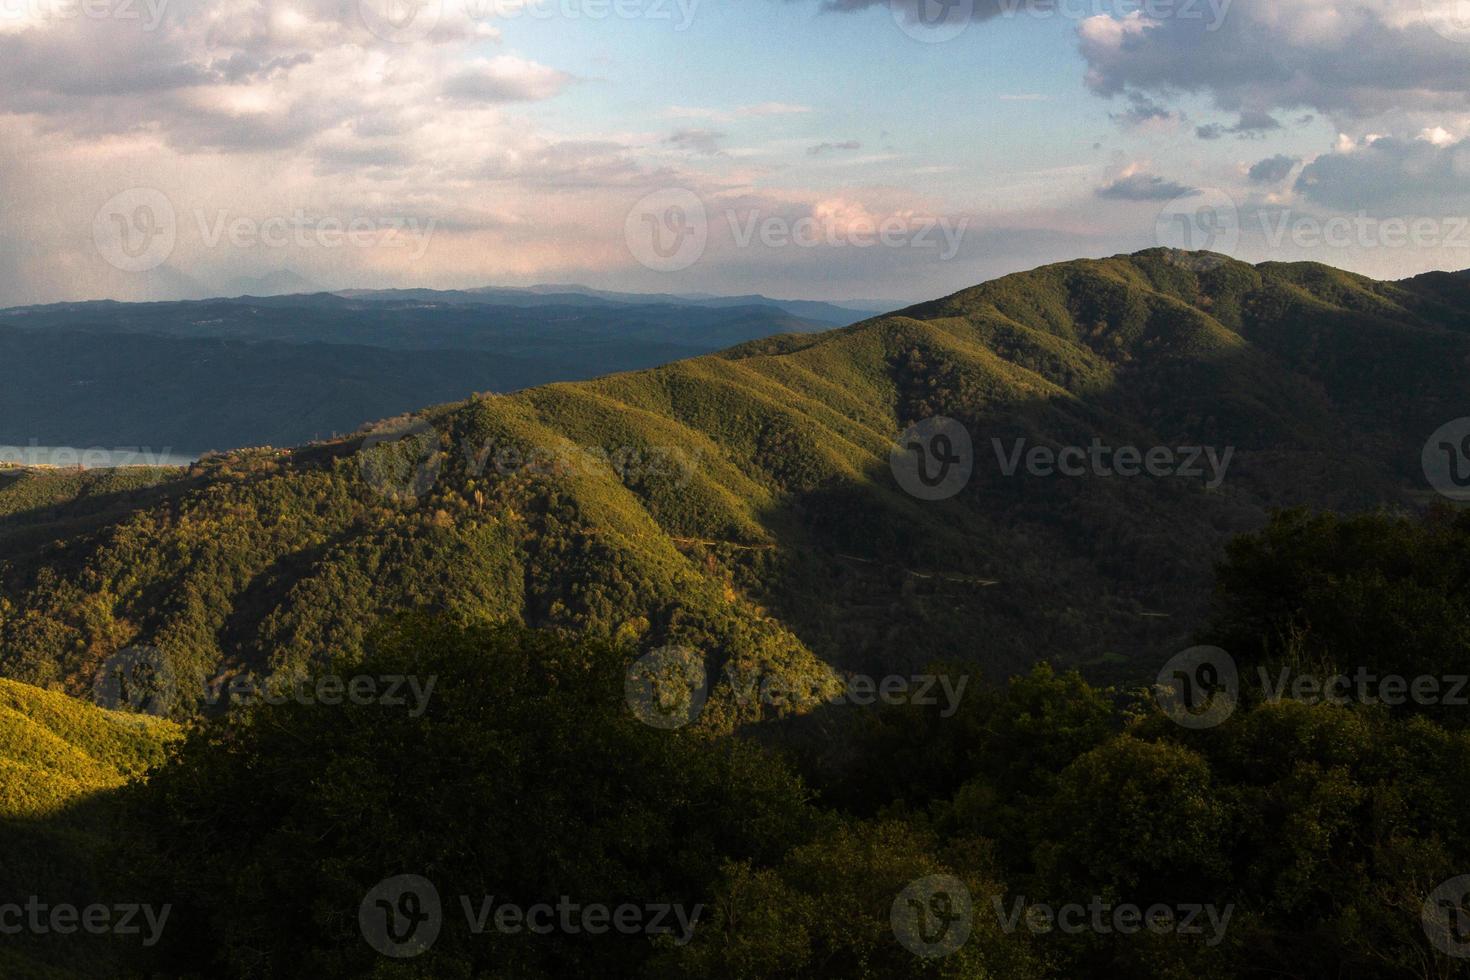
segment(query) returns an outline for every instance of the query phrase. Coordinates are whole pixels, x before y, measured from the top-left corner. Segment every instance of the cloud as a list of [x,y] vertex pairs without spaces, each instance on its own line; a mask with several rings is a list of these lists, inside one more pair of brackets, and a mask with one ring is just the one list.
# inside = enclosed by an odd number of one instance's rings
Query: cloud
[[1300,161],[1295,157],[1279,154],[1262,160],[1251,166],[1248,172],[1248,177],[1250,181],[1257,183],[1275,184],[1285,179]]
[[1222,109],[1242,113],[1242,131],[1260,130],[1249,122],[1277,109],[1313,109],[1342,120],[1363,118],[1390,112],[1470,109],[1464,81],[1470,69],[1470,45],[1451,40],[1434,30],[1441,17],[1450,17],[1457,0],[1366,0],[1348,5],[1332,0],[1233,0],[1213,20],[1206,5],[1200,5],[1202,16],[1151,19],[1136,11],[1122,18],[1103,14],[1087,18],[1078,27],[1080,50],[1087,64],[1086,83],[1097,94],[1109,96],[1135,91],[1166,97],[1181,93],[1205,93]]
[[557,96],[573,79],[569,74],[513,55],[502,55],[491,59],[477,61],[445,79],[442,91],[448,97],[472,102],[501,103],[544,100]]
[[723,150],[720,144],[726,138],[726,134],[706,129],[691,128],[676,130],[664,142],[700,155],[711,156],[722,154]]
[[1279,121],[1270,113],[1253,110],[1248,110],[1241,113],[1235,125],[1227,127],[1219,123],[1210,123],[1196,128],[1197,137],[1204,140],[1216,140],[1227,134],[1233,134],[1243,138],[1258,138],[1267,132],[1281,128]]
[[1127,93],[1128,106],[1123,112],[1110,114],[1111,118],[1126,129],[1173,129],[1184,121],[1183,114],[1166,108],[1142,92],[1134,91]]
[[1182,196],[1201,193],[1196,189],[1188,187],[1162,177],[1144,172],[1125,172],[1125,174],[1098,188],[1095,192],[1099,198],[1130,201],[1167,201]]
[[1343,210],[1371,209],[1439,213],[1452,209],[1462,212],[1470,195],[1470,140],[1446,142],[1432,132],[1426,138],[1408,139],[1381,137],[1358,142],[1342,141],[1337,150],[1317,157],[1305,166],[1294,184],[1296,191],[1315,203]]
[[[972,22],[986,21],[1003,16],[1009,18],[1035,13],[1048,13],[1056,9],[1055,0],[974,0],[973,4],[966,0],[944,7],[944,18],[961,17]],[[925,0],[820,0],[821,10],[837,13],[859,11],[878,6],[899,10],[910,23],[920,21],[919,4]]]
[[820,156],[839,151],[854,151],[862,148],[862,142],[855,140],[848,140],[839,142],[825,142],[809,147],[806,153],[811,156]]
[[699,118],[716,122],[727,123],[742,119],[772,117],[803,114],[811,112],[811,107],[797,104],[774,102],[767,102],[757,104],[741,106],[731,109],[721,109],[681,106],[670,106],[663,114],[670,118]]

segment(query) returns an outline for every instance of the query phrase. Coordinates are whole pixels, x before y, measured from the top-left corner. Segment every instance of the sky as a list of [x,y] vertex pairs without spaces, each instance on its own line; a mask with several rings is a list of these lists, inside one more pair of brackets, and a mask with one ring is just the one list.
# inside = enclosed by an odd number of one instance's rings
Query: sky
[[573,282],[606,289],[885,302],[924,300],[1046,262],[1165,246],[1214,249],[1251,261],[1317,261],[1386,279],[1470,264],[1470,4],[1450,0],[604,0],[0,0],[0,306],[101,298],[149,300],[237,294],[284,284],[307,288],[463,287]]

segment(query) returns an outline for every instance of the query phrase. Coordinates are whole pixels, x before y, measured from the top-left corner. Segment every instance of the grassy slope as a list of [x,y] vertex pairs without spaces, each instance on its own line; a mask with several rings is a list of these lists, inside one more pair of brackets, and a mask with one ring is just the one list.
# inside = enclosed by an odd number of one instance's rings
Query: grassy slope
[[[1201,613],[1210,564],[1226,536],[1259,525],[1268,507],[1303,502],[1347,508],[1406,502],[1424,436],[1463,411],[1469,293],[1380,283],[1314,265],[1249,266],[1218,258],[1156,251],[1019,273],[885,318],[814,336],[773,338],[661,368],[483,398],[422,412],[442,438],[443,464],[427,496],[389,498],[364,481],[359,439],[276,456],[256,452],[213,462],[100,530],[72,531],[66,508],[39,521],[29,512],[0,519],[0,533],[58,531],[51,546],[0,565],[0,644],[11,676],[75,688],[118,646],[146,641],[188,670],[209,672],[223,661],[262,669],[323,654],[352,657],[376,617],[406,605],[436,606],[460,618],[620,632],[648,646],[685,642],[723,660],[815,675],[820,661],[890,671],[957,656],[1004,672],[1031,660],[1151,659],[1184,640]],[[1208,491],[1196,481],[1000,478],[989,439],[1085,445],[1096,435],[1108,444],[1237,446],[1227,483]],[[937,413],[962,420],[976,437],[976,477],[956,500],[927,505],[902,494],[887,470],[888,446],[908,423]],[[605,466],[479,471],[473,458],[559,446],[677,450],[694,465],[620,477]]]
[[[165,745],[179,734],[176,726],[156,719],[101,710],[79,700],[12,681],[0,679],[0,837],[7,843],[0,855],[0,893],[6,901],[22,901],[34,893],[44,901],[81,904],[106,898],[99,875],[105,852],[112,846],[109,793],[163,760]],[[80,936],[9,940],[0,948],[0,975],[37,978],[114,975],[106,945]]]

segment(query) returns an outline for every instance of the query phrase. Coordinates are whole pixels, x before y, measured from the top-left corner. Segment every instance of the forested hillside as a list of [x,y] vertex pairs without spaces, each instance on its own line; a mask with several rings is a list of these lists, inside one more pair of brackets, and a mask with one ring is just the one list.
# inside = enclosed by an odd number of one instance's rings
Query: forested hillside
[[[0,522],[0,537],[50,543],[5,554],[0,569],[0,640],[7,675],[78,692],[107,657],[128,646],[155,647],[183,680],[358,655],[374,621],[407,606],[438,610],[464,625],[511,622],[628,637],[646,648],[677,642],[698,649],[715,675],[731,662],[813,677],[826,668],[900,670],[938,659],[964,659],[1003,675],[1044,658],[1134,677],[1186,642],[1205,611],[1211,567],[1229,536],[1262,526],[1271,507],[1306,504],[1345,509],[1418,506],[1430,495],[1418,459],[1429,433],[1464,412],[1470,293],[1375,282],[1317,265],[1246,265],[1216,256],[1159,251],[1045,267],[838,331],[766,340],[655,369],[450,404],[382,425],[371,434],[289,451],[251,451],[206,460],[175,480],[111,500],[108,511],[87,500],[14,510]],[[1209,447],[1226,466],[1191,476],[1005,475],[1005,459],[1020,439],[1026,446]],[[903,429],[935,415],[958,420],[974,440],[973,478],[950,500],[925,500],[904,491],[890,467],[890,451]]]

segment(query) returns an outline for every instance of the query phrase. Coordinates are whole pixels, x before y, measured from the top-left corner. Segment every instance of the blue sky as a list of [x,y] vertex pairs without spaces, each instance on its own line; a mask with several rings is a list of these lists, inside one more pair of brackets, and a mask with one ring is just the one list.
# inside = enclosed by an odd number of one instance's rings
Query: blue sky
[[[608,288],[844,299],[920,300],[1039,263],[1162,245],[1217,248],[1248,260],[1315,260],[1387,278],[1470,264],[1460,216],[1470,213],[1470,30],[1452,0],[1368,0],[1350,7],[1326,0],[1147,0],[1146,6],[1067,0],[662,0],[545,0],[537,17],[511,0],[101,0],[83,16],[72,0],[0,0],[0,305],[100,297],[167,298],[247,291],[260,278],[288,274],[327,288],[422,285],[440,287],[572,281]],[[945,37],[914,23],[922,11]]]

